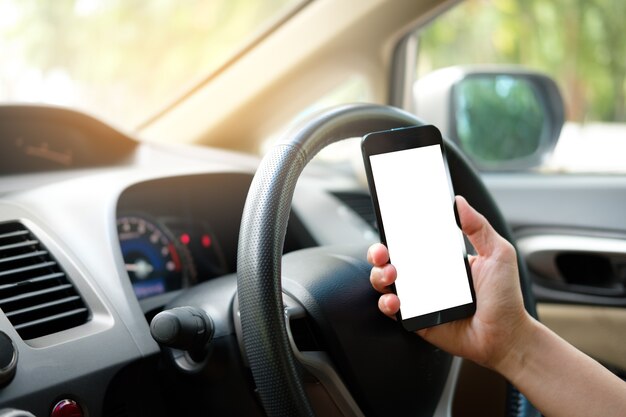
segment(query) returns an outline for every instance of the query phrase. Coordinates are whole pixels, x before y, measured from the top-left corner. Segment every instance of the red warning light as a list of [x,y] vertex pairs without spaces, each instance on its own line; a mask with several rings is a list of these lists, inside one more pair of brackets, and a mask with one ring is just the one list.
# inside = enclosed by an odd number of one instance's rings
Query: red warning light
[[212,242],[212,240],[210,236],[206,234],[202,236],[202,238],[201,242],[203,247],[208,248],[211,246]]
[[184,245],[188,245],[189,244],[191,239],[190,238],[189,234],[185,233],[184,233],[180,236],[180,240]]

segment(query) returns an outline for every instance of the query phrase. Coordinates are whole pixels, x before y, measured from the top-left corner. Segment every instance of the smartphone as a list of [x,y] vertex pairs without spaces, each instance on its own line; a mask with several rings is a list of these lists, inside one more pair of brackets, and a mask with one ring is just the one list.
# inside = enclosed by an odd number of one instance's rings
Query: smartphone
[[439,130],[433,126],[419,126],[372,133],[365,136],[361,144],[368,183],[376,215],[381,240],[388,248],[391,262],[397,270],[397,278],[393,288],[400,300],[400,310],[397,317],[406,330],[412,331],[471,316],[476,310],[475,296],[465,242],[457,221],[458,216],[454,202],[454,194],[445,155],[445,147]]

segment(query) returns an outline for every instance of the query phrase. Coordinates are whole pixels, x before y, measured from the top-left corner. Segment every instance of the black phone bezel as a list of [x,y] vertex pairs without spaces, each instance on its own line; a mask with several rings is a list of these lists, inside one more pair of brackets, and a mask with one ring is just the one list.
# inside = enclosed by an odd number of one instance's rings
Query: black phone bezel
[[[445,145],[440,132],[435,126],[427,125],[374,132],[364,136],[361,142],[361,147],[369,189],[375,213],[381,240],[383,244],[387,244],[374,181],[369,156],[374,155],[434,145],[440,145],[444,163],[456,221],[458,226],[458,215],[454,201],[454,193],[446,157]],[[472,299],[472,303],[461,305],[406,319],[402,319],[401,310],[397,313],[397,319],[407,331],[413,331],[469,317],[476,312],[476,299],[472,276],[467,254],[467,250],[464,246],[462,255],[463,257]],[[396,293],[395,284],[390,287]]]

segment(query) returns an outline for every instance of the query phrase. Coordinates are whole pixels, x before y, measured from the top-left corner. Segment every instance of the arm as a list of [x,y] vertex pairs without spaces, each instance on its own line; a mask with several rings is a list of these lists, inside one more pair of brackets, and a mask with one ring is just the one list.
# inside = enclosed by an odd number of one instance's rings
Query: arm
[[517,340],[510,351],[499,364],[494,364],[493,369],[508,378],[545,416],[626,416],[626,383],[595,361],[568,343],[539,322],[531,319],[518,333]]
[[[626,415],[626,384],[599,364],[570,345],[531,317],[524,309],[514,247],[497,234],[484,217],[477,212],[461,197],[457,197],[457,208],[463,230],[478,253],[470,259],[477,299],[477,312],[469,318],[418,331],[419,335],[431,343],[455,355],[461,356],[499,372],[513,383],[544,415],[555,416]],[[392,318],[401,306],[397,296],[389,292],[387,287],[395,281],[396,272],[383,245],[378,244],[372,246],[368,252],[368,259],[372,265],[371,281],[374,288],[383,294],[379,300],[379,309]]]

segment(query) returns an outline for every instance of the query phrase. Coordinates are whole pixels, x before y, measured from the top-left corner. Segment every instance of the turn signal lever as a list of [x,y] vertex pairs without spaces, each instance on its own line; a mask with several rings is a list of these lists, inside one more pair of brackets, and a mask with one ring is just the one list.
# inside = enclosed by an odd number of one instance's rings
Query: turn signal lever
[[213,337],[215,328],[212,320],[204,311],[198,308],[186,306],[187,307],[178,307],[161,312],[152,319],[150,326],[151,334],[155,341],[164,346],[176,349],[187,351],[192,359],[197,362],[202,362],[205,358],[207,354],[209,345]]

